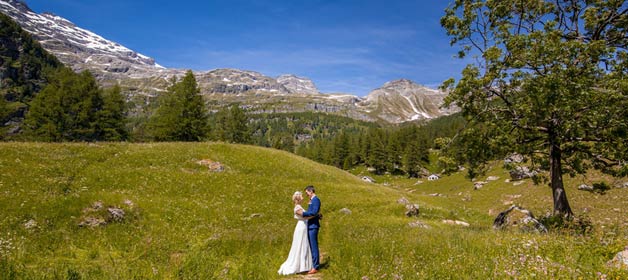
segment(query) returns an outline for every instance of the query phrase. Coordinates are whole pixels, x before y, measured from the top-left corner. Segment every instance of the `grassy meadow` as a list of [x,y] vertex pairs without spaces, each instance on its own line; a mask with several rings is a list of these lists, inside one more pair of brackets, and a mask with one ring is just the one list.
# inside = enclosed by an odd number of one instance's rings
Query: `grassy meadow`
[[[526,207],[539,217],[552,208],[549,187],[532,185],[528,180],[518,186],[505,182],[508,174],[496,163],[487,174],[502,177],[474,192],[473,184],[460,173],[431,182],[388,176],[373,176],[378,184],[365,183],[355,175],[367,173],[360,169],[347,172],[281,151],[251,146],[216,143],[154,143],[148,144],[106,143],[88,144],[0,143],[0,279],[364,279],[628,279],[628,272],[607,265],[608,261],[628,244],[627,189],[613,189],[603,195],[575,190],[583,178],[566,179],[571,206],[578,216],[584,212],[594,223],[594,231],[584,236],[568,232],[553,232],[544,235],[496,231],[491,228],[494,217],[514,203]],[[291,194],[313,184],[321,200],[324,217],[319,237],[323,268],[316,277],[296,276],[279,277],[276,272],[288,254],[295,222],[292,216]],[[78,226],[85,217],[100,215],[93,207],[98,202],[125,210],[125,219],[94,227]],[[405,217],[405,206],[397,201],[403,197],[420,205],[420,216],[412,218]],[[197,163],[201,158],[221,162],[226,168],[224,172],[212,172]],[[443,224],[443,218],[469,222],[469,227]],[[419,221],[425,228],[410,227],[410,223]],[[351,215],[340,212],[341,208],[351,209]]]

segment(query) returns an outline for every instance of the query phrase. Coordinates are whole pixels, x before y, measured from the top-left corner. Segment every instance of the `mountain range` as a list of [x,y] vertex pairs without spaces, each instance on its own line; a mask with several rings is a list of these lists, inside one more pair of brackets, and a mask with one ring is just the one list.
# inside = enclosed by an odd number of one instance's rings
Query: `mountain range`
[[[314,111],[338,114],[361,120],[394,123],[431,119],[453,113],[456,109],[441,109],[446,93],[420,85],[406,79],[391,81],[372,91],[364,98],[348,94],[325,94],[320,92],[312,80],[294,75],[288,74],[274,78],[252,71],[233,69],[216,69],[207,71],[193,71],[210,110],[235,102],[245,105],[250,112],[295,112]],[[0,11],[14,19],[24,29],[30,33],[45,49],[53,54],[63,63],[76,71],[89,70],[103,86],[120,85],[130,101],[137,103],[147,103],[167,89],[170,79],[174,76],[181,77],[187,70],[166,68],[156,63],[154,59],[106,39],[90,31],[77,26],[67,19],[47,12],[39,14],[32,11],[23,0],[0,0]]]

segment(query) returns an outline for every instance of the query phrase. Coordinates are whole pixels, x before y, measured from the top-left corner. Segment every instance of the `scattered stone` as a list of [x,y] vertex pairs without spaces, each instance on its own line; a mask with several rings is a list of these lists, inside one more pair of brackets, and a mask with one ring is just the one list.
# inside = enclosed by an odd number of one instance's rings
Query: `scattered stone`
[[628,188],[628,182],[623,182],[625,183],[618,183],[614,186],[617,188]]
[[488,183],[489,182],[483,181],[479,181],[474,183],[474,190],[478,190],[482,188],[484,185]]
[[123,221],[125,217],[125,213],[123,209],[115,207],[110,207],[106,210],[109,214],[109,221],[119,222]]
[[213,161],[209,159],[204,159],[199,161],[198,160],[197,164],[208,167],[209,171],[216,172],[220,172],[224,171],[225,168],[224,167],[220,162]]
[[134,203],[130,200],[129,199],[125,199],[123,203],[128,206],[132,208],[133,206],[134,208]]
[[373,183],[377,182],[371,177],[367,176],[362,176],[361,179],[366,182]]
[[496,176],[490,176],[485,180],[490,181],[495,181],[500,179],[500,177]]
[[538,172],[534,170],[530,170],[528,167],[524,166],[516,166],[514,169],[509,171],[510,176],[512,181],[522,180],[528,178],[535,177],[538,173]]
[[398,198],[397,203],[402,204],[404,204],[405,205],[410,203],[408,199],[404,197],[403,197],[399,199]]
[[498,229],[517,228],[524,232],[528,232],[547,233],[547,228],[537,220],[529,210],[514,205],[505,211],[500,213],[495,219],[493,225],[493,229]]
[[512,153],[505,158],[504,161],[505,164],[512,164],[521,163],[525,160],[524,159],[523,155],[516,153]]
[[414,185],[418,185],[423,183],[423,181],[419,180],[415,183],[414,184]]
[[505,179],[504,181],[505,183],[509,183],[510,181],[510,179]]
[[407,204],[406,207],[407,210],[405,214],[407,217],[418,216],[419,214],[419,205],[417,204]]
[[430,226],[419,221],[416,221],[408,223],[409,227],[414,228],[418,228],[429,229],[430,227]]
[[31,219],[24,224],[24,228],[28,230],[37,227],[38,224],[37,223],[34,219]]
[[594,187],[589,185],[583,184],[582,184],[578,186],[578,190],[591,191],[595,190],[594,189]]
[[264,215],[261,213],[254,213],[250,215],[249,218],[256,218],[261,217]]
[[611,267],[628,269],[628,246],[626,246],[623,251],[617,253],[613,259],[606,264]]
[[[94,202],[91,208],[91,210],[97,211],[98,210],[99,210],[103,208],[103,203],[101,201],[98,201]],[[88,209],[87,207],[86,209]]]
[[104,219],[100,218],[92,217],[85,217],[78,225],[81,227],[96,227],[102,225],[106,225],[107,223]]
[[471,225],[468,223],[463,221],[453,220],[442,220],[443,223],[453,225],[458,225],[466,227],[468,227]]
[[347,215],[351,215],[352,213],[353,212],[349,209],[347,208],[343,208],[338,211],[341,213]]
[[431,193],[433,194],[429,194],[429,196],[438,197],[442,197],[443,195],[444,194],[436,193]]
[[513,185],[514,186],[518,186],[524,183],[524,181],[516,181],[518,182],[514,182]]

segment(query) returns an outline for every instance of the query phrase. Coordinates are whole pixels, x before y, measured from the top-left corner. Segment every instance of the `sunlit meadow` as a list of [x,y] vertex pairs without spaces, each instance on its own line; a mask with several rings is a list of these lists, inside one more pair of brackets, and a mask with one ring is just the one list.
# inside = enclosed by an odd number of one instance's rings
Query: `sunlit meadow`
[[[0,143],[0,279],[288,279],[306,276],[277,276],[277,269],[287,256],[295,223],[290,199],[293,192],[312,184],[321,198],[324,217],[320,234],[323,267],[317,277],[323,279],[614,279],[628,278],[627,271],[608,266],[607,262],[628,244],[626,208],[628,189],[613,189],[603,195],[575,190],[582,178],[568,179],[568,196],[577,215],[585,214],[594,224],[594,230],[585,236],[570,232],[553,232],[544,235],[496,231],[490,227],[496,214],[514,204],[526,207],[539,217],[552,208],[549,188],[526,181],[518,186],[505,182],[508,174],[496,163],[487,175],[500,176],[475,192],[471,182],[461,173],[430,182],[391,176],[374,176],[376,184],[363,182],[357,175],[368,173],[360,168],[347,172],[280,151],[250,146],[215,143],[168,143],[142,144],[108,143],[86,144]],[[86,217],[100,215],[91,210],[96,203],[124,210],[124,219],[97,226],[78,226]],[[419,217],[405,217],[405,206],[397,201],[403,198],[420,205]],[[213,172],[196,163],[203,158],[218,161],[225,166],[224,172]],[[443,219],[466,221],[470,227],[444,224]],[[410,227],[417,222],[425,227]]]

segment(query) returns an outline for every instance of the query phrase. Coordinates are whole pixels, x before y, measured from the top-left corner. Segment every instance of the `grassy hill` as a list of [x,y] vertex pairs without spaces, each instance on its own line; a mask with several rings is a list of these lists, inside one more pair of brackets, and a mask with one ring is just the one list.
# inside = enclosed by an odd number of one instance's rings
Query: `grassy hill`
[[[494,231],[490,227],[495,214],[507,208],[505,199],[530,208],[538,215],[551,206],[548,188],[526,184],[517,186],[504,182],[505,174],[497,165],[489,173],[503,178],[490,182],[481,190],[473,191],[471,183],[458,174],[433,182],[415,184],[416,180],[383,176],[375,178],[382,184],[367,184],[352,174],[281,151],[250,146],[215,143],[179,143],[133,144],[119,143],[73,144],[0,143],[0,279],[275,279],[303,277],[280,277],[275,273],[288,254],[295,222],[292,216],[291,194],[310,184],[315,185],[322,202],[324,217],[320,234],[323,268],[317,277],[325,279],[430,279],[574,278],[628,277],[627,272],[606,266],[606,262],[627,245],[626,216],[613,209],[627,209],[626,189],[613,189],[603,196],[568,189],[573,208],[577,213],[586,207],[591,217],[602,217],[592,233],[586,236],[563,233],[540,235]],[[78,225],[88,217],[102,218],[110,205],[125,210],[125,219],[94,227]],[[405,206],[396,201],[403,197],[422,206],[418,219],[404,216]],[[211,172],[196,163],[201,158],[221,162],[226,168],[224,172]],[[442,219],[454,219],[469,222],[470,228],[443,224]],[[412,228],[409,223],[422,222],[428,228]],[[341,208],[350,208],[351,214],[340,213]],[[97,209],[98,201],[104,209]]]

